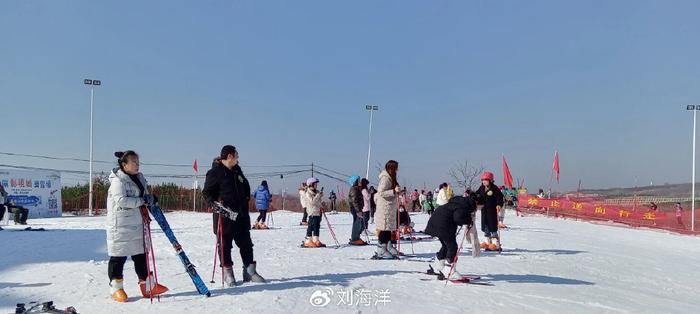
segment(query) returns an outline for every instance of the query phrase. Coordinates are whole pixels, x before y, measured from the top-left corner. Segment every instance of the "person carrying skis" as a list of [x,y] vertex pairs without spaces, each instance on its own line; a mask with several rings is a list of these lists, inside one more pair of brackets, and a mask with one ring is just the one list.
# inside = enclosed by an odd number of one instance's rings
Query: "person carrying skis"
[[300,202],[302,207],[303,212],[303,216],[301,221],[298,225],[308,225],[308,215],[306,210],[307,208],[306,200],[305,193],[306,195],[307,186],[306,182],[303,182],[298,191],[299,193]]
[[481,247],[489,251],[501,251],[498,227],[498,213],[502,210],[504,197],[502,193],[498,187],[494,184],[494,177],[493,173],[487,171],[482,174],[481,178],[482,184],[476,192],[476,200],[477,204],[483,205],[481,212],[481,228],[487,238],[487,242],[481,243]]
[[306,182],[307,188],[304,196],[307,207],[306,211],[308,215],[308,223],[306,237],[302,247],[309,248],[314,248],[325,247],[326,245],[320,242],[319,236],[322,213],[322,202],[323,192],[318,190],[317,186],[320,181],[316,178],[308,178]]
[[127,302],[128,298],[123,285],[123,269],[128,256],[131,256],[138,279],[141,293],[144,298],[160,295],[168,291],[166,287],[156,283],[148,269],[144,236],[144,220],[149,220],[148,212],[145,205],[155,203],[155,196],[149,193],[147,189],[148,185],[142,173],[139,172],[139,155],[135,152],[130,150],[123,152],[114,152],[118,160],[118,168],[113,169],[109,177],[110,185],[107,198],[106,236],[107,242],[107,250],[110,257],[108,264],[108,275],[110,282],[110,294],[112,299],[118,302]]
[[[217,202],[230,209],[238,214],[235,221],[213,212],[213,231],[220,241],[216,242],[224,247],[220,255],[224,276],[224,282],[229,287],[234,287],[236,284],[232,269],[233,263],[231,255],[233,241],[239,249],[243,266],[243,282],[265,283],[265,279],[256,272],[257,263],[254,259],[253,245],[250,234],[250,227],[249,201],[251,196],[249,183],[243,173],[239,163],[239,154],[233,145],[225,145],[221,150],[220,156],[214,159],[211,169],[207,172],[204,187],[202,192],[211,208],[218,208]],[[218,233],[219,227],[222,232]]]
[[[459,226],[466,225],[465,233],[473,227],[472,213],[476,210],[476,205],[472,199],[459,196],[454,197],[446,204],[437,208],[434,213],[430,218],[424,232],[427,234],[438,238],[441,244],[441,248],[436,254],[436,258],[429,266],[429,272],[451,280],[460,280],[462,276],[452,264],[458,251],[458,245],[456,239],[457,230]],[[450,269],[454,269],[450,277]]]
[[398,168],[398,161],[391,160],[386,163],[385,168],[379,176],[379,182],[375,199],[377,206],[375,217],[376,227],[380,245],[377,248],[374,259],[394,259],[398,258],[398,251],[392,239],[397,230],[397,201],[398,193],[402,192],[397,180]]
[[254,193],[253,197],[255,200],[255,204],[256,208],[259,212],[259,215],[253,228],[254,229],[269,229],[267,225],[265,224],[266,220],[267,211],[269,210],[270,204],[272,200],[272,196],[269,190],[268,184],[266,180],[263,180],[260,185]]
[[368,244],[360,238],[364,226],[362,210],[364,206],[364,201],[361,186],[361,180],[359,176],[355,175],[349,178],[349,182],[351,185],[348,196],[348,199],[350,207],[350,213],[352,216],[353,222],[351,232],[351,237],[349,241],[349,245],[356,245],[360,246]]

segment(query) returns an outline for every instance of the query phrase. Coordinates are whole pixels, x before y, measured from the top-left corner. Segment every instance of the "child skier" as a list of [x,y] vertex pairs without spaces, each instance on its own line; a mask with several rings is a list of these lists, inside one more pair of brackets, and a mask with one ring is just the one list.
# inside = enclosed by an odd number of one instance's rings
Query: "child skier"
[[[454,268],[451,265],[455,259],[458,249],[456,238],[457,228],[462,225],[466,225],[466,232],[473,227],[472,213],[476,210],[476,205],[472,199],[459,196],[451,198],[448,203],[437,208],[429,220],[424,233],[437,237],[440,241],[442,246],[436,254],[436,259],[429,266],[428,273],[435,274],[442,278],[449,278],[451,280],[457,280],[462,279],[462,275]],[[450,269],[453,269],[451,277],[449,273]]]
[[308,248],[314,248],[325,247],[326,245],[320,242],[319,237],[321,218],[322,213],[321,212],[323,192],[318,190],[317,187],[319,180],[316,178],[309,178],[306,182],[307,188],[304,196],[306,205],[306,211],[308,215],[308,223],[307,232],[303,247]]
[[266,223],[265,225],[267,212],[270,206],[270,203],[272,199],[272,196],[269,190],[268,184],[266,180],[263,180],[261,184],[255,192],[254,191],[253,197],[255,200],[255,204],[256,208],[259,212],[259,215],[253,228],[254,229],[269,229]]
[[481,178],[482,184],[476,193],[476,203],[484,206],[481,210],[481,226],[487,240],[487,242],[481,244],[481,247],[489,251],[501,251],[498,227],[498,213],[502,210],[504,198],[502,193],[498,187],[494,184],[494,175],[490,172],[484,172]]

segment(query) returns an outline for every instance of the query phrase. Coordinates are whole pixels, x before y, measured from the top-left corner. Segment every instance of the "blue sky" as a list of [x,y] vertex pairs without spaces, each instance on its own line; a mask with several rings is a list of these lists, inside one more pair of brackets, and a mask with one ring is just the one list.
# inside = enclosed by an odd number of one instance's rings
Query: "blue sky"
[[[300,164],[314,162],[341,172],[365,174],[368,115],[363,106],[369,102],[382,107],[375,117],[372,165],[391,159],[399,160],[401,181],[412,186],[432,185],[448,180],[447,171],[453,164],[465,158],[494,170],[501,179],[500,156],[506,154],[514,177],[523,179],[531,189],[547,186],[554,150],[561,154],[562,190],[574,189],[581,178],[585,187],[635,186],[635,177],[640,184],[690,181],[692,116],[683,109],[687,103],[700,103],[700,41],[699,1],[162,1],[0,1],[0,110],[2,118],[0,151],[88,158],[89,91],[82,83],[82,78],[100,78],[104,83],[95,93],[95,159],[111,160],[113,151],[130,148],[140,152],[143,162],[190,164],[194,158],[206,166],[224,143],[239,147],[245,172],[261,171],[244,165]],[[0,163],[63,169],[86,169],[86,164],[0,156]],[[146,173],[192,173],[186,169],[143,168]],[[73,183],[81,178],[68,174],[63,183]],[[286,183],[301,181],[305,175],[299,175]]]

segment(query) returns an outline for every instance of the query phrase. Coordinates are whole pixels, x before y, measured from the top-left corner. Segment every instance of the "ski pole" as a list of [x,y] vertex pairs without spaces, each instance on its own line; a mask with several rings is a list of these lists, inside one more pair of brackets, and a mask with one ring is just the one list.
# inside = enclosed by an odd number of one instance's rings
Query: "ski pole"
[[[152,290],[148,277],[151,273],[151,260],[149,257],[150,253],[149,249],[153,247],[151,246],[150,231],[150,220],[147,214],[146,215],[146,210],[145,206],[141,207],[141,211],[143,224],[143,233],[144,253],[146,261],[147,274],[146,281],[144,284],[148,284],[150,289]],[[150,297],[150,301],[152,305],[153,302],[153,297],[151,292]]]
[[338,248],[340,245],[333,230],[329,220],[328,219],[326,215],[325,210],[322,209],[321,212],[323,216],[327,223],[327,225],[331,234],[335,242]]
[[[157,268],[155,259],[155,255],[151,235],[150,222],[148,226],[149,239],[153,269],[153,278],[154,283],[149,281],[148,283],[149,283],[151,294],[151,299],[153,292],[153,288],[157,286],[158,285]],[[158,302],[160,302],[160,295],[157,296]]]
[[415,255],[414,246],[414,242],[413,237],[414,239],[413,232],[412,228],[409,227],[409,239],[411,244],[412,254]]
[[216,239],[214,259],[213,265],[212,276],[210,283],[215,283],[214,279],[216,271],[217,263],[217,258],[219,254],[219,249],[220,243],[219,239],[220,231],[219,223],[221,222],[220,219],[220,215],[219,217],[217,227]]
[[400,259],[401,253],[401,243],[400,222],[400,211],[399,194],[395,193],[396,200],[397,204],[397,227],[396,231],[397,239],[397,259]]
[[447,275],[445,286],[446,286],[453,273],[459,258],[464,242],[465,241],[468,234],[468,230],[464,231],[464,236],[457,251],[452,263],[448,276]]

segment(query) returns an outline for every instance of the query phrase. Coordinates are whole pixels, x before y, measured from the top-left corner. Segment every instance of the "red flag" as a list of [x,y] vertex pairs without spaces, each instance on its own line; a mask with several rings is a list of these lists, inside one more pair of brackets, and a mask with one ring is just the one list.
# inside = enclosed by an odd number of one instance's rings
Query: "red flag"
[[509,167],[505,158],[505,156],[503,156],[503,166],[504,182],[505,186],[509,188],[509,189],[513,189],[513,179],[509,169]]
[[193,165],[193,168],[196,174],[197,173],[198,175],[198,166],[196,158]]
[[559,158],[558,151],[555,151],[555,154],[553,167],[553,171],[556,175],[556,178],[558,184],[560,181],[560,171]]

